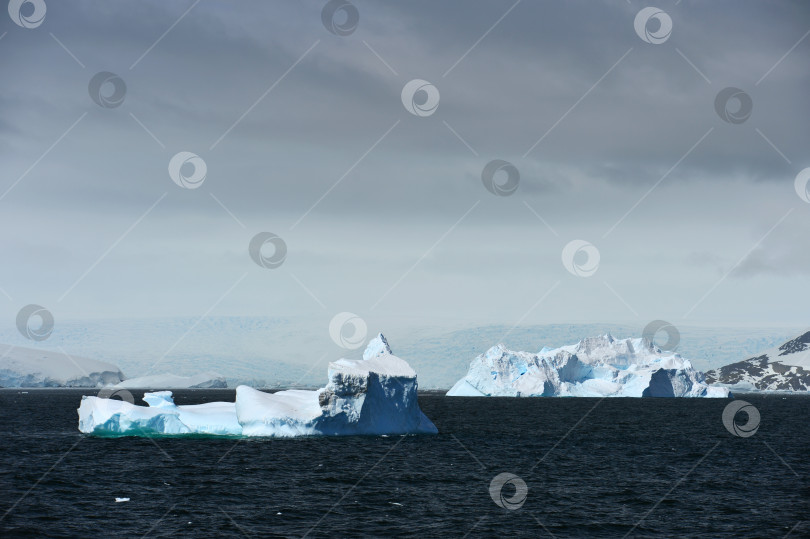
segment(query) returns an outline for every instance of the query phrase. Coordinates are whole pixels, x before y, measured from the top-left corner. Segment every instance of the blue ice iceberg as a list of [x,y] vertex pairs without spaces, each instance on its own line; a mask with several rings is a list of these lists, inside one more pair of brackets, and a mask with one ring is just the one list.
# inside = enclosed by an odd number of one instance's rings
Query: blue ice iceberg
[[[288,437],[308,435],[397,434],[425,433],[434,435],[438,430],[420,410],[417,399],[417,375],[407,363],[393,354],[384,336],[380,334],[370,342],[361,360],[341,359],[329,365],[329,381],[326,387],[314,391],[294,390],[267,393],[245,386],[237,386],[235,403],[219,402],[195,405],[175,405],[169,391],[146,393],[143,399],[149,406],[136,406],[131,399],[120,400],[105,398],[113,395],[83,397],[79,409],[79,431],[99,435],[177,435],[190,434]],[[124,394],[120,388],[116,393]]]
[[540,396],[609,397],[706,397],[725,398],[729,396],[728,389],[707,384],[703,373],[695,369],[690,361],[673,352],[664,352],[646,338],[630,339],[616,339],[607,334],[599,337],[587,338],[576,344],[553,349],[545,347],[537,354],[510,350],[501,344],[493,347],[473,360],[465,377],[459,380],[448,392],[447,396],[502,396],[517,397]]

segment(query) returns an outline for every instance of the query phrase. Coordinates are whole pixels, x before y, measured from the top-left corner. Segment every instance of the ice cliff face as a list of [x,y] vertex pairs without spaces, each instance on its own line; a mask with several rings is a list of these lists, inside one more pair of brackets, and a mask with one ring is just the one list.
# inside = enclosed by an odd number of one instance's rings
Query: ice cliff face
[[766,351],[755,357],[724,366],[705,373],[708,381],[743,391],[810,391],[810,330],[803,334],[773,349]]
[[370,342],[361,360],[343,359],[330,363],[328,371],[329,381],[325,388],[315,391],[292,390],[269,394],[244,386],[237,388],[237,413],[246,435],[273,436],[280,432],[296,434],[378,434],[437,433],[436,428],[420,410],[417,400],[417,375],[407,363],[393,354],[384,336],[381,334]]
[[695,370],[689,361],[676,354],[666,354],[644,339],[614,339],[610,334],[599,337],[585,339],[576,344],[553,349],[544,348],[537,354],[509,350],[501,343],[473,360],[466,375],[448,392],[447,396],[559,396],[694,397],[728,397],[728,389],[708,386],[700,372]]
[[237,386],[235,403],[212,403],[188,406],[174,406],[170,392],[147,393],[144,398],[149,407],[137,406],[131,403],[91,396],[83,397],[79,410],[79,428],[81,432],[106,435],[188,434],[192,433],[279,437],[311,435],[388,434],[437,433],[436,428],[418,407],[416,374],[405,361],[393,355],[384,337],[380,335],[370,342],[362,360],[342,359],[329,364],[329,381],[326,387],[316,391],[294,390],[267,393],[245,386]]

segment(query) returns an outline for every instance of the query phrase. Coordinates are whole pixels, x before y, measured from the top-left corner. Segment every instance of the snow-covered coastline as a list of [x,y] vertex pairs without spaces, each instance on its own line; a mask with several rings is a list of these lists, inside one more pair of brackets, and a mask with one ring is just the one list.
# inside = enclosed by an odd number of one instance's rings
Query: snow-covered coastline
[[121,383],[125,377],[117,366],[104,361],[58,352],[0,344],[0,387],[9,388],[95,387],[100,387]]
[[149,375],[140,377],[128,378],[115,385],[116,388],[139,389],[221,389],[228,387],[226,379],[218,373],[210,372],[206,372],[187,376],[182,376],[171,374],[161,374]]
[[602,336],[584,339],[576,344],[552,349],[544,348],[537,354],[510,350],[500,343],[473,359],[466,376],[459,380],[448,392],[447,396],[497,396],[524,397],[529,396],[564,397],[729,397],[729,389],[707,385],[703,373],[695,370],[690,361],[677,354],[663,352],[645,339],[616,339],[608,334]]
[[163,373],[131,378],[127,378],[116,365],[109,362],[70,354],[63,351],[55,351],[0,344],[0,388],[100,388],[104,387],[153,389],[228,388],[225,377],[213,372],[207,372],[186,376]]
[[329,364],[329,384],[318,390],[288,390],[275,393],[265,393],[246,386],[238,386],[234,403],[222,402],[180,406],[175,405],[169,391],[146,393],[143,399],[149,406],[138,406],[130,399],[119,400],[109,398],[114,392],[104,397],[84,396],[79,407],[79,430],[84,433],[113,436],[140,435],[176,435],[193,434],[286,437],[313,435],[390,434],[435,434],[438,430],[419,408],[417,397],[417,376],[408,363],[393,354],[384,336],[380,334],[370,342],[361,360],[341,359]]
[[711,370],[706,373],[707,380],[718,386],[730,388],[736,392],[803,393],[810,391],[810,330],[782,344],[762,352],[751,358]]

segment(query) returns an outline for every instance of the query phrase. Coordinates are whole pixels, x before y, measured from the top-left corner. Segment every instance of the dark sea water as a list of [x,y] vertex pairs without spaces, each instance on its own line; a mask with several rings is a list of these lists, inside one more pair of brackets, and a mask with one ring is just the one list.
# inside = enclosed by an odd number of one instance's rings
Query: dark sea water
[[[302,439],[132,438],[95,438],[77,432],[77,412],[82,390],[31,390],[27,393],[0,389],[0,537],[394,537],[708,537],[810,537],[810,397],[739,395],[759,409],[762,423],[753,437],[734,437],[720,419],[728,399],[592,399],[578,398],[472,399],[422,395],[419,404],[440,430],[437,436],[311,438]],[[497,505],[489,493],[493,477],[505,472],[518,476],[528,489],[523,506],[513,511]],[[234,390],[175,391],[177,404],[233,399]],[[517,488],[508,483],[500,493],[511,499]],[[115,497],[130,497],[130,502],[116,503]]]

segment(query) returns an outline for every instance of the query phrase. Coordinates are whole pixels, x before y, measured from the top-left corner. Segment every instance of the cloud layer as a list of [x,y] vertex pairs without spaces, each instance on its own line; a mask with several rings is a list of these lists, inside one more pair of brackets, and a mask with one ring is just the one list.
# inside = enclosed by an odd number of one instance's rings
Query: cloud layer
[[[808,6],[801,2],[682,2],[661,8],[672,21],[672,34],[661,44],[646,43],[633,28],[641,4],[597,2],[413,2],[357,5],[358,28],[343,37],[329,32],[321,19],[325,2],[206,2],[115,4],[94,1],[48,2],[45,20],[36,28],[20,28],[9,16],[0,23],[3,91],[0,95],[0,234],[7,262],[0,267],[3,317],[11,321],[23,304],[40,303],[62,318],[221,314],[316,315],[326,322],[341,310],[359,313],[375,328],[401,319],[514,323],[621,321],[639,324],[661,318],[684,323],[806,324],[807,268],[803,232],[810,224],[810,205],[797,197],[792,181],[808,160]],[[573,275],[561,260],[564,247],[577,238],[594,245],[600,256],[598,270],[589,277]],[[276,233],[288,248],[282,265],[268,269],[255,264],[247,247],[259,232]],[[416,116],[403,107],[402,89],[414,78],[429,82],[438,90],[438,106],[430,115]],[[492,160],[505,160],[519,172],[519,184],[511,196],[495,196],[482,182],[482,171]],[[171,180],[168,163],[178,152],[192,152],[205,163],[205,176],[193,190]],[[751,115],[740,123],[725,122],[716,111],[716,96],[726,87],[740,88],[752,101]],[[114,73],[127,87],[119,105],[112,83],[91,85],[98,72]],[[739,102],[732,99],[724,110],[736,113]],[[181,174],[193,176],[195,167],[187,163]]]

